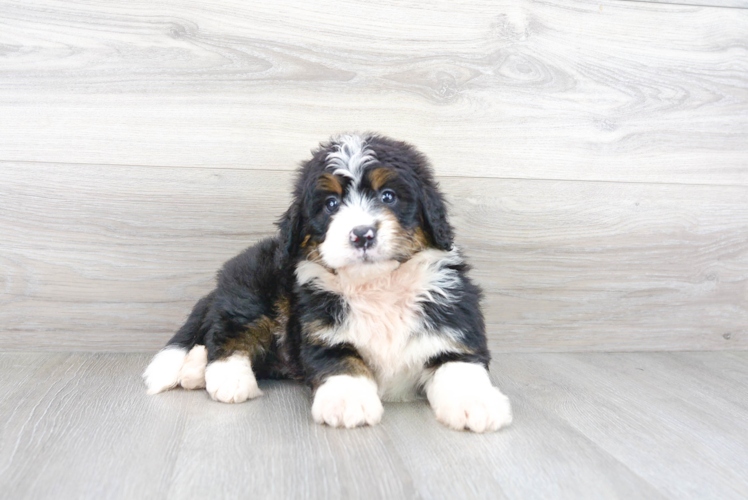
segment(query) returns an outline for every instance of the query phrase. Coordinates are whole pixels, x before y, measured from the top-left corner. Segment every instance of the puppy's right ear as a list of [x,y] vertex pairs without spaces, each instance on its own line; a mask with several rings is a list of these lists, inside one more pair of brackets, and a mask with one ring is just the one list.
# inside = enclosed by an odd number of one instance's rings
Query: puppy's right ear
[[302,163],[294,181],[293,200],[288,209],[276,224],[279,228],[279,241],[278,264],[284,267],[292,260],[299,256],[304,236],[303,232],[305,226],[304,213],[308,214],[310,209],[309,205],[310,199],[307,195],[318,173],[324,170],[324,164],[327,153],[324,147],[312,152],[313,156],[311,160]]
[[279,260],[278,264],[285,265],[291,259],[297,256],[300,249],[300,239],[302,227],[301,214],[301,205],[299,200],[295,199],[288,209],[276,224],[279,228]]

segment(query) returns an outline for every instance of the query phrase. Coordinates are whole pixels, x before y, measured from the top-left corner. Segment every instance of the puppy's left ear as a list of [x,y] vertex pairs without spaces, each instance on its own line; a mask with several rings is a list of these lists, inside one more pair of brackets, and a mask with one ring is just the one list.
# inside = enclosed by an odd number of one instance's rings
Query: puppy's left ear
[[447,207],[445,199],[439,190],[438,185],[434,180],[427,183],[423,190],[421,209],[424,228],[430,236],[434,246],[439,249],[447,251],[452,249],[453,245],[453,229],[449,223],[447,217]]
[[280,252],[279,257],[279,264],[283,265],[293,258],[297,256],[300,248],[300,237],[302,229],[301,212],[301,204],[296,198],[288,209],[276,224],[279,229],[279,248]]

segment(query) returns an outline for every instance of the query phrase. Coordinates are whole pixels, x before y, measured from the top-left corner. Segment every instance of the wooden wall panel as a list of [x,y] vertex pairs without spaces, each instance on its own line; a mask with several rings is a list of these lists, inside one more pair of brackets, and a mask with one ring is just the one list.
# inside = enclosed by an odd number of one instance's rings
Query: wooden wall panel
[[412,141],[433,157],[442,175],[517,178],[725,184],[748,185],[748,56],[748,10],[616,1],[510,0],[395,2],[281,0],[275,2],[144,0],[94,1],[21,0],[4,2],[0,12],[0,160],[290,170],[322,139],[344,130],[374,130]]
[[0,340],[7,349],[151,350],[161,345],[183,320],[194,300],[209,290],[219,264],[250,243],[273,233],[273,221],[287,205],[291,172],[319,141],[345,130],[374,130],[412,142],[429,155],[451,200],[460,242],[474,265],[474,276],[486,289],[486,313],[493,348],[498,351],[708,349],[748,348],[748,13],[739,0],[709,0],[710,7],[663,2],[489,0],[414,2],[344,0],[259,2],[175,0],[9,0],[0,5]]
[[679,5],[689,5],[713,7],[736,8],[748,9],[748,0],[625,0],[628,1],[636,1],[641,2],[670,4]]
[[[453,223],[458,227],[458,242],[474,264],[473,276],[486,290],[485,310],[492,347],[496,351],[748,349],[748,187],[738,187],[559,181],[476,179],[442,176],[439,180],[452,203]],[[93,166],[0,162],[0,291],[0,341],[5,349],[144,351],[159,348],[185,318],[195,300],[211,289],[215,272],[222,262],[255,240],[274,233],[273,223],[289,201],[290,172],[217,169]]]

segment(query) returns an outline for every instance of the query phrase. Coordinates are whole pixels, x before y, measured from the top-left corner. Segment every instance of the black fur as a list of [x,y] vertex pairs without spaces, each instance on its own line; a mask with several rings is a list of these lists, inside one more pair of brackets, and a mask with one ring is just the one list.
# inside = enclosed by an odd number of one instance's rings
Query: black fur
[[406,143],[377,136],[369,142],[377,153],[377,157],[381,163],[394,167],[401,174],[410,190],[418,199],[418,216],[422,224],[431,237],[435,247],[441,250],[450,250],[453,245],[453,230],[447,219],[447,204],[438,188],[438,184],[434,179],[432,168],[425,156]]
[[[330,216],[324,209],[324,198],[330,194],[320,190],[316,182],[327,169],[326,158],[333,145],[324,143],[302,167],[295,181],[292,204],[278,222],[278,237],[261,241],[227,262],[219,272],[216,289],[197,302],[185,324],[168,343],[189,349],[198,343],[207,346],[209,362],[226,357],[236,350],[244,350],[251,358],[257,377],[285,377],[305,380],[311,387],[318,387],[328,376],[338,373],[370,374],[360,354],[351,344],[326,345],[310,335],[310,330],[339,325],[345,318],[348,311],[346,302],[339,295],[296,283],[294,272],[297,264],[315,245],[324,241]],[[448,221],[446,203],[438,187],[427,159],[408,144],[374,135],[368,137],[367,143],[376,156],[376,163],[368,168],[385,167],[398,174],[388,184],[398,191],[399,199],[392,211],[404,231],[423,230],[428,247],[449,251],[453,246],[453,230]],[[460,279],[452,291],[455,299],[448,303],[424,301],[421,305],[428,331],[420,335],[438,335],[441,330],[460,331],[459,349],[434,356],[425,363],[425,368],[435,368],[447,361],[464,360],[488,366],[489,354],[486,344],[484,320],[480,308],[481,290],[467,277],[468,265],[451,265]],[[265,336],[270,327],[283,331],[281,335]],[[360,189],[372,191],[372,186],[366,180]],[[340,179],[342,187],[348,190],[347,179]]]

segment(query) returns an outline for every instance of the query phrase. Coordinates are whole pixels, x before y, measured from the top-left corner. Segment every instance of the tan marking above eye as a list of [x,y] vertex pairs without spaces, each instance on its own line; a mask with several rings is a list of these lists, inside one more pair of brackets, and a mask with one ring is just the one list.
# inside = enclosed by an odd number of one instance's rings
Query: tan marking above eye
[[392,169],[383,167],[379,167],[369,172],[368,176],[372,186],[373,190],[378,190],[388,181],[397,177],[397,173]]
[[329,173],[325,173],[320,176],[317,182],[317,188],[325,191],[337,193],[338,195],[342,195],[343,191],[343,188],[339,180],[336,176]]

